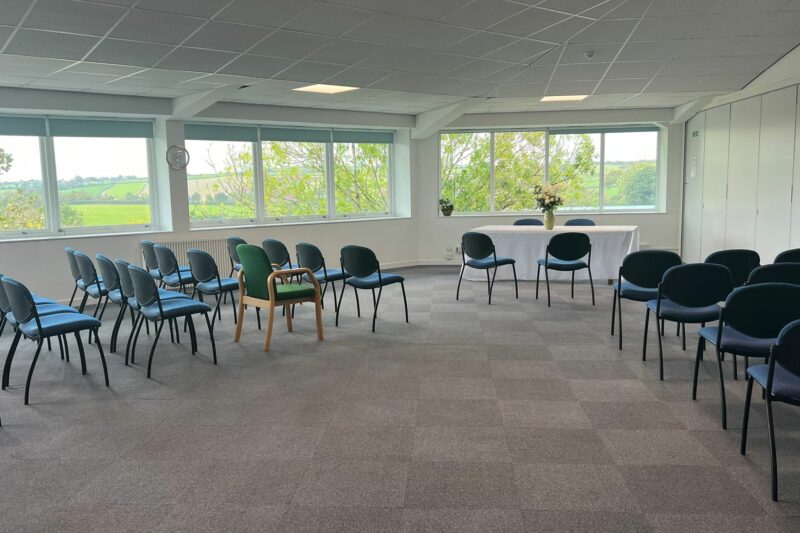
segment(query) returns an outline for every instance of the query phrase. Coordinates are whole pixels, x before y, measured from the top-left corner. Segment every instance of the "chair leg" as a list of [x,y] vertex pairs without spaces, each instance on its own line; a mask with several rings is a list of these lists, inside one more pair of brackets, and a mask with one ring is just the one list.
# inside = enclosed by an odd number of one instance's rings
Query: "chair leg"
[[238,308],[238,323],[236,324],[236,328],[235,333],[234,342],[239,342],[240,340],[244,319],[244,315],[245,305],[243,301],[242,295],[240,295],[240,300]]
[[260,312],[260,308],[258,307],[256,307],[256,313],[258,330],[261,330],[262,328],[261,323]]
[[37,348],[29,370],[28,376],[26,382],[25,392],[24,399],[24,404],[27,405],[29,404],[29,395],[30,385],[35,366],[38,360],[43,344],[43,340],[39,340],[37,343]]
[[682,336],[682,348],[684,352],[686,349],[686,336],[685,323],[680,323],[680,325]]
[[642,356],[642,361],[646,361],[646,354],[647,344],[648,330],[650,314],[650,310],[649,307],[646,307],[646,314],[645,319],[643,339]]
[[727,429],[726,405],[726,401],[724,383],[724,378],[722,366],[722,354],[718,346],[716,351],[717,355],[717,360],[719,379],[720,388],[721,404],[721,408],[722,428]]
[[147,325],[148,321],[142,314],[139,318],[140,320],[139,325],[136,331],[133,341],[131,349],[131,356],[130,361],[133,365],[135,361],[135,355],[136,349],[138,342],[138,337],[141,331],[143,324]]
[[461,282],[462,282],[463,275],[465,268],[465,264],[462,263],[461,269],[460,270],[458,282],[457,287],[456,298],[457,302],[459,299]]
[[64,353],[63,349],[62,336],[59,335],[57,338],[58,340],[60,356],[62,361],[64,360]]
[[751,376],[748,380],[745,402],[743,417],[740,450],[741,455],[746,455],[746,450],[747,436],[752,393],[754,380]]
[[374,308],[372,323],[372,331],[374,334],[375,328],[375,324],[377,315],[377,311],[381,296],[382,292],[382,285],[379,289],[377,299],[375,297],[375,292],[372,288],[372,292]]
[[20,339],[22,334],[21,331],[17,330],[14,337],[11,345],[8,352],[4,366],[2,378],[2,390],[5,390],[9,385],[11,364],[13,360]]
[[235,326],[237,323],[237,312],[235,300],[233,292],[230,293],[231,299],[232,314],[233,316]]
[[287,306],[283,306],[287,324],[287,330],[290,332],[294,331],[293,330],[292,319],[292,306],[286,305]]
[[705,345],[705,339],[702,337],[698,337],[698,342],[695,361],[693,378],[692,395],[692,399],[695,400],[697,399],[697,393],[698,379],[699,367]]
[[618,295],[617,297],[618,315],[618,323],[619,345],[619,350],[622,350],[623,335],[622,320],[622,313],[621,302],[622,298]]
[[52,345],[50,337],[48,337],[47,340],[48,351],[52,351]]
[[515,298],[519,300],[518,283],[516,272],[515,265],[514,263],[511,264],[512,268],[512,271],[514,279],[515,287]]
[[269,309],[269,313],[265,343],[265,347],[264,351],[268,353],[272,334],[273,326],[275,311],[275,307],[274,302],[270,301]]
[[343,281],[343,286],[339,298],[338,303],[335,304],[335,327],[338,327],[339,323],[339,318],[341,305],[347,284]]
[[80,334],[80,332],[75,332],[74,334],[79,351],[79,355],[81,364],[82,375],[86,375],[87,371],[86,365],[85,352]]
[[731,352],[731,357],[733,364],[733,379],[738,381],[738,371],[737,358],[736,354],[732,353]]
[[657,335],[658,344],[659,352],[659,378],[662,382],[664,378],[663,373],[663,354],[662,339],[662,335]]
[[161,320],[158,325],[156,329],[156,334],[150,352],[147,368],[147,378],[149,379],[151,376],[151,368],[154,354],[156,346],[158,342],[165,320]]
[[592,298],[592,305],[595,306],[595,294],[591,269],[589,266],[588,270],[588,273]]
[[83,314],[88,297],[89,296],[87,292],[84,292],[81,302],[79,306],[79,312]]
[[536,284],[535,299],[539,300],[538,299],[539,297],[539,285],[540,275],[541,265],[537,264],[537,273]]
[[[208,317],[207,313],[204,313],[205,320],[207,325],[210,339],[212,347],[212,352],[213,362],[216,366],[217,362],[217,355],[216,351],[215,340],[211,323]],[[231,296],[233,300],[233,295],[231,295]]]
[[[334,302],[334,309],[336,308],[337,302],[336,285],[335,281],[330,283],[332,284],[331,285]],[[321,299],[322,304],[324,309],[324,293],[323,295],[323,299]],[[326,281],[326,285],[327,287],[327,283]]]
[[[497,269],[497,267],[495,267],[492,274],[491,281],[489,288],[489,305],[491,304],[491,300],[493,289],[494,282],[496,277]],[[487,276],[488,274],[488,269],[487,271]]]
[[[188,331],[190,336],[190,346],[192,355],[196,354],[198,350],[197,345],[196,333],[192,317],[191,315],[186,315],[186,323],[188,327]],[[212,322],[212,329],[213,327],[213,320]]]
[[124,362],[125,366],[128,366],[129,360],[129,356],[133,339],[138,325],[139,327],[139,321],[140,315],[135,315],[133,325],[128,337],[128,340],[126,344],[125,356],[125,360]]
[[110,341],[110,353],[115,353],[117,344],[117,339],[120,327],[125,315],[125,307],[120,305],[120,309],[114,324]]
[[218,313],[221,321],[220,306],[222,302],[222,298],[218,295],[216,299],[216,303],[213,314],[212,315],[211,321],[212,327],[215,325],[215,321],[217,317]]
[[103,369],[104,375],[105,385],[109,388],[109,380],[107,366],[104,352],[101,343],[98,336],[98,332],[95,331],[96,346],[99,352]]
[[487,284],[487,290],[488,300],[489,306],[491,303],[491,283],[490,279],[489,270],[487,269],[484,271],[486,272]]
[[400,283],[404,302],[404,306],[406,323],[410,322],[409,321],[408,312],[408,308],[406,294],[404,287],[404,282]]
[[574,289],[575,273],[576,272],[572,271],[571,276],[571,298],[574,299]]
[[78,289],[77,282],[75,285],[68,305],[71,307],[73,304],[75,297],[77,293]]
[[316,326],[317,330],[318,340],[324,340],[322,318],[322,295],[318,295],[315,299],[315,310]]
[[766,403],[768,428],[770,448],[771,468],[771,485],[772,501],[778,501],[778,483],[776,445],[774,430],[774,426],[772,406],[772,401],[769,394],[767,394]]
[[550,287],[549,284],[549,275],[548,270],[549,269],[545,268],[545,274],[547,290],[548,298],[548,307],[552,306],[551,305]]
[[618,290],[614,289],[612,297],[612,309],[611,332],[611,336],[614,336],[615,330],[616,307],[617,303],[617,291]]
[[0,336],[1,336],[4,330],[5,326],[7,322],[5,315],[4,314],[1,318],[0,316]]
[[353,288],[357,305],[357,315],[359,319],[361,317],[360,312],[360,303],[359,299],[358,292],[355,286]]
[[64,344],[65,358],[65,359],[68,364],[70,361],[70,354],[68,340],[66,335],[62,335],[63,346]]

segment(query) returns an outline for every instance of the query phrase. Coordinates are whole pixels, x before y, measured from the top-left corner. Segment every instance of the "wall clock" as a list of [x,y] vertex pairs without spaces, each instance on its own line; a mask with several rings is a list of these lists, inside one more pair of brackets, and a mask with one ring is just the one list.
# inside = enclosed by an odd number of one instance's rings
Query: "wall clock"
[[170,168],[174,170],[182,170],[186,168],[190,160],[189,152],[184,147],[176,145],[171,145],[166,152],[166,160]]

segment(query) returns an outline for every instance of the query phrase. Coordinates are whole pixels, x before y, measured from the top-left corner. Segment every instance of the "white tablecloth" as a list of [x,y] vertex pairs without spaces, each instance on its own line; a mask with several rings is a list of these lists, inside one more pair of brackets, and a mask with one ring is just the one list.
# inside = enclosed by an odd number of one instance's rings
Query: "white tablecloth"
[[[541,226],[487,225],[470,230],[486,234],[491,237],[495,245],[497,255],[516,259],[517,278],[521,280],[536,280],[537,260],[544,257],[547,244],[554,234],[568,232],[580,232],[588,235],[592,245],[591,275],[596,280],[616,279],[620,265],[627,254],[639,250],[639,226],[555,226],[553,230],[548,230]],[[485,272],[467,267],[464,274],[464,279],[475,281],[486,281]],[[513,279],[511,266],[503,266],[498,269],[496,280]],[[550,270],[550,279],[569,279],[571,274]],[[585,269],[576,275],[576,279],[588,279]]]

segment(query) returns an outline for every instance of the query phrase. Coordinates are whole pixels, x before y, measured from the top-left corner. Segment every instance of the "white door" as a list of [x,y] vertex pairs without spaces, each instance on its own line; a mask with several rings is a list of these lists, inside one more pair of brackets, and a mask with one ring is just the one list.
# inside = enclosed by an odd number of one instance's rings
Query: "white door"
[[703,169],[703,147],[705,136],[705,113],[701,112],[686,122],[685,143],[684,196],[681,256],[685,262],[700,262],[701,249],[700,248],[701,236]]
[[730,105],[725,105],[706,111],[706,136],[704,146],[704,161],[702,205],[701,236],[701,261],[714,251],[724,249],[725,245],[726,221],[726,192],[728,167],[730,112]]
[[739,101],[731,104],[730,131],[730,144],[728,160],[728,183],[726,207],[726,223],[725,248],[737,248],[754,249],[756,240],[756,216],[757,206],[755,200],[757,196],[759,168],[759,149],[761,113],[761,96]]
[[796,86],[762,95],[761,131],[758,180],[756,232],[756,249],[762,257],[762,263],[770,263],[776,254],[790,247],[790,235],[795,136],[796,122]]

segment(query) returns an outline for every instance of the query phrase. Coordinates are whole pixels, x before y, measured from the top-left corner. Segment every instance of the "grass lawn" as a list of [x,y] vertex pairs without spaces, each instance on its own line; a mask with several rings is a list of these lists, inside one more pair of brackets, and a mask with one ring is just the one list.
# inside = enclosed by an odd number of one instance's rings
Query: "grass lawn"
[[248,219],[255,216],[253,212],[240,207],[227,205],[223,206],[216,204],[210,204],[205,206],[194,204],[190,204],[190,218],[195,221],[202,220]]
[[130,224],[150,224],[150,208],[149,204],[74,204],[72,205],[82,216],[84,226],[104,226]]
[[116,199],[124,199],[129,194],[136,196],[141,195],[147,184],[147,180],[138,180],[136,181],[124,182],[115,184],[108,189],[104,191],[104,195]]

